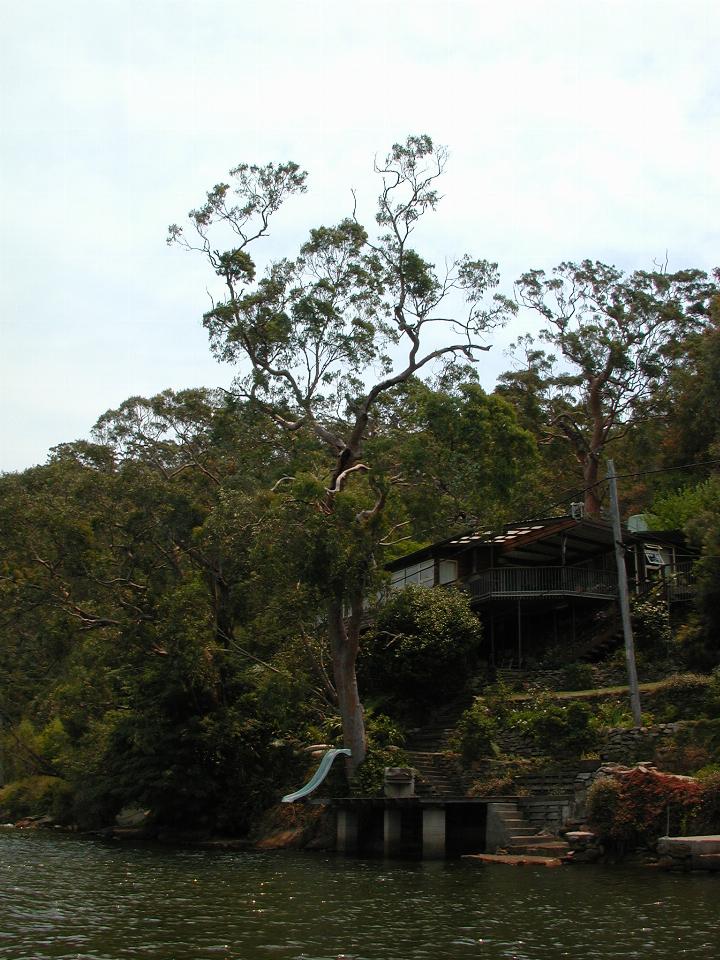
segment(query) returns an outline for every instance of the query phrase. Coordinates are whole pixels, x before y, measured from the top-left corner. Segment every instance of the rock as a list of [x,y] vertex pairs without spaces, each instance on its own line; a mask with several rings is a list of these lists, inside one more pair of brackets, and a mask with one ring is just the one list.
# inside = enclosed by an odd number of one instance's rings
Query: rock
[[534,865],[555,868],[563,865],[562,860],[556,857],[547,857],[528,855],[486,854],[471,854],[467,855],[463,855],[462,859],[472,859],[483,863],[500,864],[512,866],[517,866]]
[[38,829],[47,828],[53,826],[55,822],[52,817],[45,815],[46,816],[32,817],[28,817],[22,818],[15,823],[15,827],[21,829]]
[[126,806],[116,815],[115,820],[116,825],[121,828],[141,828],[145,827],[149,824],[151,817],[151,811],[134,806]]

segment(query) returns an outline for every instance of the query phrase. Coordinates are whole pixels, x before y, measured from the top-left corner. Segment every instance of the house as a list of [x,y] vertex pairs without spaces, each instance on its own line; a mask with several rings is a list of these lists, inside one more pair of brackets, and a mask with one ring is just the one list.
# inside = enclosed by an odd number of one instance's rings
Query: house
[[[497,666],[522,666],[552,651],[562,657],[562,647],[572,647],[572,660],[590,653],[615,633],[618,587],[613,532],[608,522],[571,514],[508,524],[500,530],[475,531],[438,542],[388,564],[393,590],[413,584],[430,587],[458,587],[467,593],[486,630],[488,661]],[[656,589],[672,604],[691,598],[692,554],[677,531],[647,531],[638,517],[622,532],[630,590],[640,595]]]

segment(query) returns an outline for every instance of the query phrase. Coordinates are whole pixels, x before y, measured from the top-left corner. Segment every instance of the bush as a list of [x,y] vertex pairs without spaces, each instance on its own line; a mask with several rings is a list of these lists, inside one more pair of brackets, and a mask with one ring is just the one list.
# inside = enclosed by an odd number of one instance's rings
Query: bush
[[369,710],[366,715],[366,732],[368,740],[368,748],[365,760],[356,773],[351,784],[351,793],[355,796],[376,796],[382,792],[384,780],[384,772],[386,767],[406,766],[407,758],[401,748],[405,741],[404,731],[392,720],[383,714],[374,714]]
[[714,697],[713,681],[708,676],[696,674],[677,674],[663,681],[650,697],[654,714],[658,722],[670,722],[680,719],[689,719],[710,718],[713,709]]
[[637,769],[618,777],[598,779],[588,791],[587,809],[589,826],[599,835],[601,841],[621,850],[634,848],[641,844],[651,846],[669,830],[670,835],[683,833],[696,819],[702,804],[704,789],[697,781],[672,777]]
[[430,589],[412,586],[393,595],[379,611],[374,628],[365,637],[359,667],[367,688],[374,694],[386,694],[404,702],[410,713],[426,712],[428,708],[439,705],[460,694],[479,665],[482,626],[470,608],[468,598],[457,590]]
[[526,700],[515,710],[507,700],[498,703],[493,695],[477,701],[461,717],[456,728],[456,737],[452,744],[461,754],[464,761],[470,763],[482,758],[499,755],[503,736],[509,734],[518,734],[538,748],[544,755],[555,758],[579,757],[598,748],[599,737],[590,708],[583,703],[575,701],[567,703],[558,702],[549,694],[543,692],[536,695],[534,700]]
[[559,690],[574,691],[593,689],[595,685],[594,673],[591,665],[587,663],[577,662],[568,665],[563,671]]
[[671,652],[672,642],[672,635],[668,607],[666,602],[660,597],[649,594],[644,597],[631,597],[631,613],[633,636],[637,651],[643,654],[664,658]]
[[369,743],[365,759],[353,778],[351,784],[351,795],[358,797],[374,797],[382,794],[384,783],[384,772],[387,767],[401,767],[407,765],[407,758],[403,751],[398,748],[390,747],[380,747]]
[[[387,716],[367,708],[365,715],[365,726],[367,738],[367,751],[365,759],[348,786],[344,765],[337,760],[323,786],[322,793],[327,796],[346,796],[373,797],[382,792],[385,767],[406,766],[407,759],[402,747],[405,742],[405,734],[400,725]],[[310,740],[326,743],[342,744],[342,723],[339,716],[330,716],[322,725],[309,728]]]
[[546,755],[557,758],[578,757],[597,749],[599,739],[590,708],[586,704],[576,701],[572,701],[566,704],[560,703],[545,695],[541,695],[534,704],[514,713],[509,719],[510,724],[515,730],[524,734]]
[[598,703],[595,709],[594,717],[594,721],[598,728],[603,728],[634,727],[634,720],[629,703],[626,698],[616,700],[612,699],[604,700]]
[[660,770],[682,775],[692,775],[709,764],[711,758],[708,750],[701,745],[691,743],[681,744],[674,740],[663,744],[655,750],[654,762]]
[[618,779],[610,777],[603,777],[595,780],[588,791],[586,806],[588,823],[604,842],[611,839],[616,841],[616,822],[618,815],[618,811],[622,802],[621,795],[621,786]]
[[17,820],[26,817],[34,817],[49,816],[56,822],[64,824],[71,822],[72,792],[70,785],[61,778],[52,776],[32,776],[11,783],[0,789],[0,809],[4,817]]
[[698,771],[720,763],[720,719],[701,719],[696,721],[684,723],[670,739],[666,740],[656,749],[654,758],[657,765],[662,768],[675,773],[698,775]]
[[470,764],[484,757],[498,755],[499,751],[496,741],[500,729],[500,725],[497,718],[493,716],[487,703],[482,700],[477,700],[472,706],[462,714],[457,724],[455,735],[451,743],[452,747],[460,753],[464,762]]
[[705,833],[712,834],[720,832],[720,768],[715,764],[715,770],[708,768],[708,772],[700,779],[702,790],[700,801],[694,815],[693,824],[693,831],[701,834]]

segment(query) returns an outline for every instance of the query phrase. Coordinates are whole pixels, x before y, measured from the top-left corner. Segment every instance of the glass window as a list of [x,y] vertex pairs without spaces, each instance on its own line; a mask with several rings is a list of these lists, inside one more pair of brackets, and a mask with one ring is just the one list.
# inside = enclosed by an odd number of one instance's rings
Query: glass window
[[439,564],[439,583],[444,585],[455,582],[457,579],[457,561],[453,560],[441,560]]
[[434,585],[434,560],[430,559],[401,569],[393,573],[391,579],[391,587],[394,589],[401,589],[409,584],[414,583],[422,586],[431,587]]

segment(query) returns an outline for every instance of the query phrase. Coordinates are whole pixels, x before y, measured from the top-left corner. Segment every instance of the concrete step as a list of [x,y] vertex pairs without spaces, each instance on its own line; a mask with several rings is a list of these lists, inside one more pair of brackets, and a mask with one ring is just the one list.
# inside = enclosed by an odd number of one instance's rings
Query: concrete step
[[546,838],[541,837],[535,837],[512,839],[508,840],[506,844],[506,850],[514,852],[521,852],[529,855],[542,856],[562,856],[570,851],[570,845],[563,841]]

